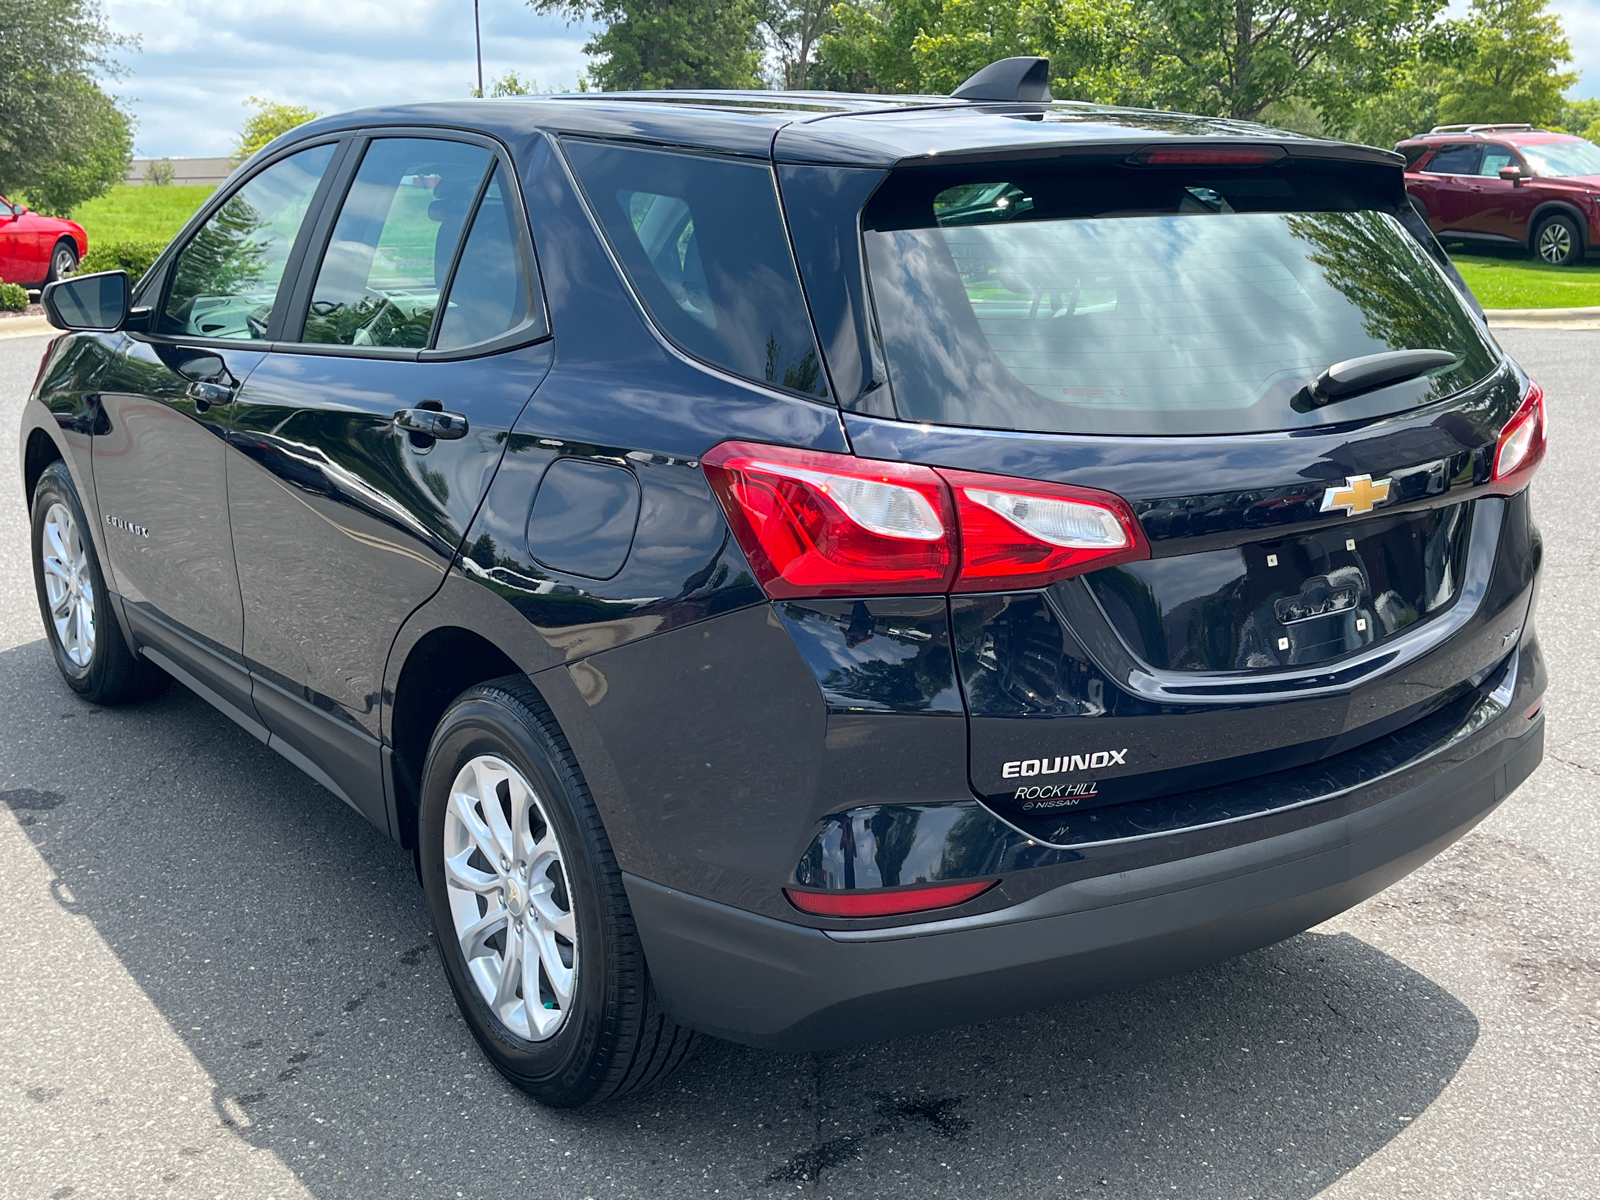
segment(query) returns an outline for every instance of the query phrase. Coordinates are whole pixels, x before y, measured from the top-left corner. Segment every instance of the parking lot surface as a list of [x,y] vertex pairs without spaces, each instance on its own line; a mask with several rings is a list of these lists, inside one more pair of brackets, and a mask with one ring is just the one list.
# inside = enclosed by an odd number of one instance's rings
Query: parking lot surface
[[[1600,333],[1515,330],[1501,338],[1548,390],[1554,447],[1535,488],[1546,553],[1539,628],[1552,670],[1546,762],[1527,784],[1458,845],[1387,893],[1298,938],[1194,974],[1040,1013],[862,1049],[810,1056],[777,1055],[704,1039],[694,1059],[663,1088],[609,1108],[556,1114],[529,1103],[486,1066],[457,1015],[439,966],[408,857],[316,785],[181,687],[142,707],[99,711],[76,700],[55,675],[34,598],[21,484],[0,482],[0,1110],[0,1197],[456,1198],[919,1197],[1443,1198],[1600,1196],[1600,515],[1592,442],[1600,426]],[[13,431],[45,340],[0,339],[0,429]]]

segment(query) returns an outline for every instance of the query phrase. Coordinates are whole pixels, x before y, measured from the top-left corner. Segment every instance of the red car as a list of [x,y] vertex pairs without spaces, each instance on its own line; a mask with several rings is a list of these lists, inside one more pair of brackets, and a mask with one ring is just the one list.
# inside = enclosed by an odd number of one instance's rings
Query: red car
[[1407,159],[1406,186],[1414,204],[1424,211],[1434,232],[1443,240],[1526,247],[1552,266],[1579,262],[1600,238],[1600,147],[1580,137],[1540,130],[1525,124],[1441,126],[1395,146]]
[[88,247],[87,237],[82,227],[73,221],[43,216],[0,196],[0,281],[38,287],[73,273]]

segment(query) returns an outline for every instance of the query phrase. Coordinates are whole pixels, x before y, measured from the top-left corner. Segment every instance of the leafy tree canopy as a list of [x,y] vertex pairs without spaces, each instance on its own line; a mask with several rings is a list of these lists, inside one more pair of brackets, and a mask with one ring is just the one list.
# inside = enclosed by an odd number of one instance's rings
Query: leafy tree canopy
[[112,54],[133,44],[111,33],[96,0],[7,0],[0,22],[0,192],[25,194],[39,210],[64,214],[77,204],[101,193],[124,177],[132,151],[131,120],[99,86],[97,79],[122,73]]
[[535,11],[563,15],[569,20],[589,20],[603,27],[583,48],[595,60],[589,70],[589,81],[604,91],[711,88],[751,88],[760,87],[761,44],[758,27],[763,11],[759,0],[527,0]]
[[1548,125],[1559,121],[1565,106],[1561,93],[1577,81],[1577,73],[1560,69],[1571,62],[1571,48],[1558,16],[1546,11],[1547,0],[1474,0],[1465,25],[1475,51],[1467,61],[1445,75],[1437,110],[1438,123],[1491,122],[1525,122]]
[[245,104],[255,110],[247,117],[237,139],[237,147],[232,157],[236,165],[247,159],[279,136],[322,115],[319,111],[304,106],[275,102],[251,95]]

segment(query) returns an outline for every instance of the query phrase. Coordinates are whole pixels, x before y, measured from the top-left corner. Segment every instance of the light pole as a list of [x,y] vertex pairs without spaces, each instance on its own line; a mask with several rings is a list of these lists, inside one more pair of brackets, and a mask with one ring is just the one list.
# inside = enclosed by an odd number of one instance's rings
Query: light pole
[[482,55],[481,26],[479,12],[479,6],[480,0],[474,0],[474,20],[477,74],[477,91],[480,98],[484,93]]

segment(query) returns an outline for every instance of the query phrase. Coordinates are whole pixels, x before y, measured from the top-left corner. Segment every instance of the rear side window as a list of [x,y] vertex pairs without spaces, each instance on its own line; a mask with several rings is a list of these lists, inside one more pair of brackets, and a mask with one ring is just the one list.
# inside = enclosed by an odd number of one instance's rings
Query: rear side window
[[502,189],[498,166],[485,190],[454,271],[436,342],[437,349],[455,349],[491,340],[530,322],[537,310],[515,217]]
[[441,294],[465,224],[494,156],[482,146],[455,141],[387,137],[370,143],[348,192],[316,278],[302,338],[305,342],[393,348],[419,349],[427,346]]
[[1473,175],[1477,173],[1480,155],[1482,149],[1481,145],[1470,144],[1468,145],[1447,145],[1438,150],[1421,169],[1424,173],[1439,174]]
[[[1238,172],[1231,177],[1114,167],[1093,178],[1055,169],[1028,176],[949,183],[937,179],[886,184],[864,216],[872,294],[898,415],[907,420],[1029,431],[1134,434],[1230,434],[1314,426],[1396,412],[1457,391],[1487,376],[1500,360],[1444,275],[1390,214],[1375,208],[1384,189],[1342,191],[1335,181]],[[1305,389],[1325,368],[1347,359],[1399,349],[1444,349],[1457,356],[1451,368],[1324,407],[1308,405]]]
[[827,385],[780,213],[771,169],[756,163],[568,139],[564,146],[594,211],[637,292],[662,330],[688,353],[738,374],[809,396],[826,397]]

